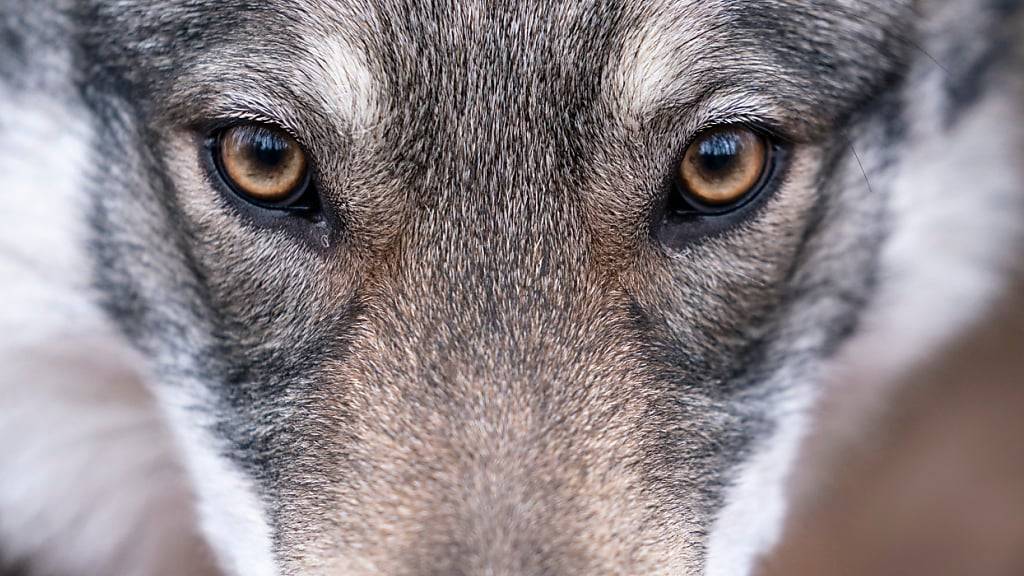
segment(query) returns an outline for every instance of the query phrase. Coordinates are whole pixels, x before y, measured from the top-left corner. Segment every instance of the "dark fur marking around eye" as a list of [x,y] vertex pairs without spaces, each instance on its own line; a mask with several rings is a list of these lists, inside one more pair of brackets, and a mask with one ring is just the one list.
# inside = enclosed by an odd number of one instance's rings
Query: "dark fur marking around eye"
[[328,250],[335,246],[343,229],[342,216],[321,198],[314,166],[307,166],[303,181],[279,203],[265,202],[257,198],[250,198],[244,191],[240,191],[225,173],[219,157],[219,134],[233,124],[221,122],[220,127],[206,128],[207,135],[199,155],[206,181],[212,190],[220,190],[220,196],[229,207],[237,212],[238,216],[252,225],[262,228],[281,229],[304,242],[311,250],[320,251]]
[[948,99],[946,107],[945,122],[947,128],[953,128],[959,119],[977,103],[979,99],[986,91],[985,85],[990,79],[991,73],[1009,58],[1015,56],[1015,44],[1010,38],[1000,38],[982,43],[973,39],[962,39],[955,50],[950,50],[949,53],[958,55],[957,59],[949,63],[944,63],[945,87]]
[[24,60],[26,47],[24,37],[8,27],[4,27],[0,29],[0,45],[5,53],[5,57],[3,61],[14,60],[20,61]]

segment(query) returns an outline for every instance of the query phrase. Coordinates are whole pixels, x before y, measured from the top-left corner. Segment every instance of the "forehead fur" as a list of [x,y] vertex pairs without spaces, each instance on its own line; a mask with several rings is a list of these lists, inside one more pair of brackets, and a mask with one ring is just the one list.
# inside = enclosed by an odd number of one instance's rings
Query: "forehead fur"
[[[384,104],[411,110],[471,102],[500,104],[502,110],[528,98],[535,108],[551,98],[559,109],[573,109],[599,87],[624,114],[645,117],[665,107],[679,108],[719,91],[789,110],[792,117],[824,122],[841,114],[887,77],[909,40],[898,26],[911,13],[910,1],[843,1],[752,0],[744,3],[692,0],[557,2],[522,1],[495,3],[479,0],[449,3],[324,1],[246,3],[230,1],[206,3],[120,3],[92,8],[98,31],[113,25],[124,31],[118,41],[98,43],[95,47],[115,74],[136,89],[169,99],[168,105],[191,103],[209,89],[225,100],[222,110],[266,109],[287,120],[357,120],[371,125]],[[308,105],[317,115],[299,119],[286,105]]]

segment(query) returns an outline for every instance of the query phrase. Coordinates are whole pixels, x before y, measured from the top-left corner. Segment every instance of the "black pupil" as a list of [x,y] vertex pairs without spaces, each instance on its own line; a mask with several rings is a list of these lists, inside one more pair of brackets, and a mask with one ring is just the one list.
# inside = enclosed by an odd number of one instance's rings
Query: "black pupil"
[[698,144],[698,156],[697,161],[700,169],[707,177],[725,177],[730,171],[734,170],[742,152],[743,142],[738,135],[728,132],[709,135]]
[[266,170],[273,170],[284,164],[291,145],[282,137],[268,130],[257,130],[248,135],[248,153],[252,161],[257,165]]

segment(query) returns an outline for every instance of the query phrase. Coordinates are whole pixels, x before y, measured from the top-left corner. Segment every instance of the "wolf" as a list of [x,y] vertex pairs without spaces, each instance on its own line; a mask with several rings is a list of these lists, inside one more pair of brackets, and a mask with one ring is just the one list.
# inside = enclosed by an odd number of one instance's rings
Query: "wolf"
[[859,385],[863,404],[884,404],[895,381],[967,330],[1015,285],[1024,248],[1024,2],[1015,0],[93,0],[3,0],[0,13],[0,565],[11,574],[64,576],[235,575],[413,576],[748,575],[780,540],[804,443],[818,428],[814,408],[828,390]]

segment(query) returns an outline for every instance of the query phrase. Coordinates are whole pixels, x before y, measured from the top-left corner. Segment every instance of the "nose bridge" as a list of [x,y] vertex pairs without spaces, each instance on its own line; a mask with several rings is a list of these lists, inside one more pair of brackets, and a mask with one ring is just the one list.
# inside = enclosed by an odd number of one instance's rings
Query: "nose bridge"
[[[644,407],[636,392],[642,384],[640,376],[613,368],[614,358],[605,357],[596,335],[581,344],[584,351],[575,358],[566,345],[554,346],[549,342],[496,353],[467,340],[438,344],[434,354],[418,354],[412,365],[401,366],[391,359],[393,370],[363,384],[377,388],[358,414],[361,441],[356,458],[365,463],[360,508],[376,515],[365,523],[386,526],[399,543],[400,574],[545,575],[628,573],[641,567],[646,554],[634,547],[639,538],[615,539],[625,533],[637,536],[649,530],[638,472],[643,448],[639,424]],[[492,333],[476,341],[482,345],[517,347]],[[604,348],[614,350],[619,344],[606,336]],[[591,322],[595,334],[607,329]],[[435,334],[442,341],[451,335]]]
[[[680,573],[690,556],[662,545],[669,520],[652,511],[651,494],[645,491],[645,388],[649,383],[624,304],[599,285],[568,290],[536,286],[534,293],[563,292],[561,307],[528,304],[528,297],[508,287],[473,296],[476,285],[438,286],[412,282],[402,284],[370,304],[361,336],[353,340],[343,366],[331,371],[348,405],[343,452],[331,474],[337,479],[337,499],[331,500],[333,485],[311,509],[328,511],[322,550],[342,550],[346,558],[329,558],[339,566],[338,576],[389,575],[543,576]],[[517,298],[514,306],[502,305],[503,298]]]
[[452,460],[447,462],[451,481],[439,478],[433,481],[435,495],[439,495],[428,514],[423,535],[411,562],[430,567],[433,574],[562,574],[558,568],[566,557],[582,556],[583,541],[579,519],[587,514],[583,496],[569,489],[579,466],[578,457],[560,462],[553,447],[543,448],[544,439],[536,435],[503,434],[505,438],[499,438],[493,432],[470,441],[464,436],[454,442]]
[[[368,300],[364,333],[353,342],[343,373],[353,390],[350,428],[356,441],[346,445],[358,483],[341,507],[358,519],[350,544],[353,549],[396,551],[380,574],[539,575],[653,573],[654,559],[671,560],[673,554],[654,545],[642,550],[637,543],[662,537],[649,514],[642,486],[644,387],[648,375],[643,372],[637,334],[625,297],[591,267],[586,236],[573,204],[562,201],[525,176],[516,180],[528,190],[505,184],[500,195],[466,197],[476,180],[468,178],[442,203],[425,209],[402,250],[402,264]],[[483,203],[510,199],[508,204],[489,208]],[[480,209],[477,221],[464,217]]]
[[503,333],[509,337],[491,344],[498,347],[524,343],[540,325],[570,328],[585,300],[596,300],[593,285],[596,279],[586,221],[564,177],[549,167],[539,166],[524,155],[502,159],[495,166],[450,167],[449,177],[419,183],[430,188],[423,193],[437,199],[422,207],[399,250],[400,263],[390,284],[397,309],[413,312],[414,320],[435,327],[430,333],[463,332],[475,338],[485,333]]
[[501,71],[475,66],[474,77],[454,75],[465,84],[442,105],[416,108],[416,125],[427,126],[408,153],[420,170],[408,180],[416,206],[395,250],[395,266],[379,272],[380,282],[369,296],[365,336],[354,342],[343,374],[357,389],[350,425],[357,440],[350,447],[359,482],[344,509],[358,511],[350,549],[392,552],[376,573],[419,575],[561,576],[571,574],[655,573],[646,560],[669,555],[654,545],[643,551],[636,545],[653,529],[643,503],[641,471],[643,395],[639,393],[645,377],[634,356],[626,302],[593,263],[589,231],[580,197],[572,117],[555,103],[542,101],[529,74],[514,74],[524,60]]
[[[446,117],[421,175],[412,183],[424,197],[398,249],[401,264],[386,281],[384,313],[377,318],[384,341],[397,340],[405,350],[415,350],[418,358],[396,377],[409,380],[409,387],[431,384],[433,390],[463,394],[478,406],[490,406],[493,419],[520,395],[523,405],[544,397],[572,378],[583,379],[605,359],[584,350],[614,350],[627,337],[616,321],[624,319],[627,306],[593,262],[590,234],[571,165],[555,153],[568,137],[565,129],[524,119],[530,112],[520,104],[505,110],[473,106],[474,117]],[[473,138],[468,142],[455,138],[445,145],[445,130]]]

